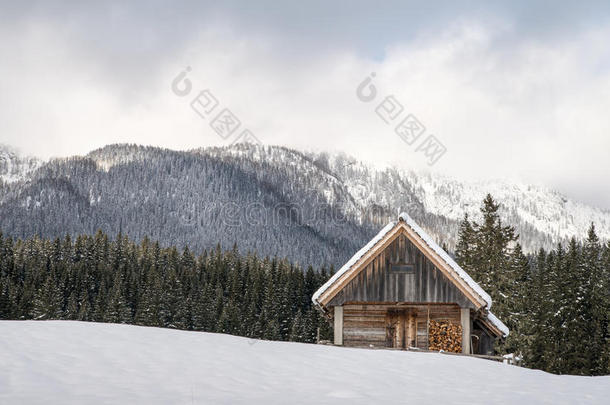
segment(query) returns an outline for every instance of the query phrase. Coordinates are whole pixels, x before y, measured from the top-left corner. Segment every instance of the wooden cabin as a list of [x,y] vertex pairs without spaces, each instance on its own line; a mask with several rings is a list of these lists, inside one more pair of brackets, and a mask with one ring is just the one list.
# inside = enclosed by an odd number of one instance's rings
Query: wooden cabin
[[492,354],[494,340],[508,336],[509,329],[489,311],[493,302],[488,294],[439,246],[404,212],[398,220],[390,223],[364,247],[359,251],[312,296],[313,304],[334,323],[334,345],[400,348],[414,348],[460,352],[470,354]]

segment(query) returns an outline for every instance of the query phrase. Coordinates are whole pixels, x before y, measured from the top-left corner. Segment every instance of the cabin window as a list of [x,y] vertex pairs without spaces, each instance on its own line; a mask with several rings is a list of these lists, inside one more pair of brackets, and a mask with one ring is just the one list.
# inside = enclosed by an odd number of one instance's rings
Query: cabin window
[[411,274],[415,272],[415,265],[411,263],[398,263],[394,264],[391,264],[390,269],[391,272],[398,273],[406,273]]

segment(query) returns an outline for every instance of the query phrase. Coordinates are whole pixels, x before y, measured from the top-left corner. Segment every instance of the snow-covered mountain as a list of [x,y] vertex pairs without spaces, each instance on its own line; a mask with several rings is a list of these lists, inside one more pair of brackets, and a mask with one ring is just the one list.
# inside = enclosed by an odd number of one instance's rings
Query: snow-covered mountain
[[85,156],[51,160],[42,164],[10,154],[10,170],[12,182],[0,187],[0,205],[1,231],[19,237],[36,234],[49,237],[62,236],[67,233],[94,233],[98,228],[112,235],[122,231],[137,239],[147,236],[169,244],[188,245],[197,250],[214,247],[218,243],[229,249],[236,242],[241,250],[251,250],[263,255],[281,255],[304,264],[339,266],[373,236],[378,229],[402,211],[406,211],[438,241],[454,247],[459,223],[466,212],[476,221],[482,198],[489,192],[501,203],[504,223],[515,225],[526,250],[532,252],[541,247],[548,248],[571,237],[584,238],[590,223],[595,222],[600,237],[610,240],[610,212],[571,200],[553,190],[503,181],[472,182],[456,180],[446,176],[392,168],[374,169],[349,156],[296,151],[288,148],[241,144],[228,147],[203,148],[184,152],[136,145],[111,145],[94,151]]
[[0,321],[0,334],[3,340],[0,350],[3,365],[0,369],[0,402],[8,404],[117,404],[316,404],[430,404],[445,403],[478,404],[482,403],[503,404],[525,403],[530,404],[605,404],[610,393],[610,377],[592,377],[557,375],[470,357],[390,350],[371,350],[286,342],[261,341],[228,335],[126,325],[65,321]]
[[28,157],[20,156],[18,152],[8,146],[0,144],[0,180],[7,183],[13,182],[27,178],[28,176],[42,164],[42,161],[34,157]]
[[461,220],[466,212],[472,218],[477,218],[482,200],[488,192],[501,204],[501,213],[505,223],[515,225],[520,233],[522,242],[526,245],[528,251],[566,241],[573,237],[580,239],[585,237],[587,229],[594,223],[600,236],[610,240],[610,210],[605,210],[570,199],[558,192],[548,188],[499,180],[493,181],[465,182],[442,176],[409,172],[407,176],[409,182],[414,186],[416,194],[421,198],[427,210],[449,219]]
[[[560,242],[566,242],[573,237],[583,239],[591,223],[595,224],[598,234],[604,239],[610,239],[610,211],[575,201],[549,188],[502,180],[474,181],[458,180],[445,175],[412,170],[399,170],[395,168],[375,169],[349,156],[340,154],[299,153],[288,149],[278,148],[271,151],[255,147],[237,148],[203,149],[199,152],[223,156],[241,156],[251,160],[264,160],[269,164],[279,167],[289,164],[306,176],[316,169],[327,174],[327,181],[317,183],[317,187],[332,201],[337,201],[350,213],[355,214],[359,220],[366,222],[367,214],[380,213],[393,219],[396,213],[406,209],[417,217],[425,217],[424,224],[439,239],[453,247],[457,233],[457,226],[467,212],[474,221],[479,217],[482,200],[489,192],[501,205],[501,214],[504,222],[516,226],[526,250],[532,253],[541,247],[548,248]],[[342,198],[335,190],[345,191],[350,198]]]

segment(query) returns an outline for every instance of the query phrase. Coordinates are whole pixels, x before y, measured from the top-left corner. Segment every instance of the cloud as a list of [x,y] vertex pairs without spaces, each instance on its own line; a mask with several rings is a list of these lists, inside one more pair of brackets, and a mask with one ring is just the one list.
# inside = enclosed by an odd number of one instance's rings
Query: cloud
[[[353,21],[339,23],[349,32],[361,32],[356,45],[350,46],[341,35],[298,41],[311,28],[304,23],[289,31],[281,24],[271,28],[255,29],[265,19],[246,20],[245,15],[216,10],[198,25],[192,15],[183,21],[169,14],[168,22],[155,15],[146,15],[126,26],[134,12],[117,6],[106,10],[108,21],[118,28],[114,35],[98,21],[90,27],[77,17],[74,24],[63,24],[61,19],[37,15],[17,19],[0,29],[0,48],[6,62],[0,64],[0,103],[1,141],[43,157],[85,153],[94,148],[111,142],[132,142],[180,149],[227,144],[188,105],[200,90],[207,89],[265,143],[308,149],[344,151],[378,165],[393,164],[408,168],[428,168],[424,155],[405,143],[373,112],[383,97],[391,95],[420,120],[448,149],[433,169],[463,178],[510,178],[544,184],[606,208],[610,207],[610,191],[604,189],[610,168],[607,157],[610,146],[608,111],[610,104],[610,53],[605,45],[610,29],[594,24],[580,27],[569,35],[520,35],[524,23],[497,13],[485,20],[462,10],[458,18],[433,20],[434,30],[422,28],[401,31],[394,37],[385,32],[376,44],[369,24],[359,30]],[[194,92],[186,97],[177,97],[170,89],[171,80],[188,65]],[[356,96],[356,86],[372,72],[376,72],[374,83],[379,93],[376,101],[364,104]],[[186,5],[177,14],[186,16]],[[160,21],[158,31],[150,23]]]

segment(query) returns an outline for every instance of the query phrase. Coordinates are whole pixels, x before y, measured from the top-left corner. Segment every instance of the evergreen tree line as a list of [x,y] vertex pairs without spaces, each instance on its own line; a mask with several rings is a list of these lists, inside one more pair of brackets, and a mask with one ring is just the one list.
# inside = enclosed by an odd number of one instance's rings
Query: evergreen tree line
[[492,310],[510,329],[510,335],[495,349],[500,353],[520,353],[526,366],[561,374],[594,375],[610,374],[610,242],[603,244],[597,235],[593,223],[589,229],[587,239],[581,242],[573,238],[566,248],[560,244],[551,251],[540,250],[537,254],[527,257],[523,252],[513,227],[503,224],[498,215],[499,206],[489,194],[484,200],[481,210],[482,222],[474,222],[467,215],[461,223],[456,252],[456,261],[492,296],[493,304]]
[[53,240],[35,237],[16,241],[0,234],[0,319],[59,319],[132,324],[225,333],[261,339],[315,342],[319,327],[322,340],[331,335],[330,324],[312,307],[311,296],[330,275],[324,268],[316,272],[311,266],[306,270],[278,258],[260,258],[252,254],[241,255],[236,248],[224,252],[218,247],[197,257],[186,247],[181,253],[174,247],[164,248],[146,238],[138,245],[120,233],[114,241],[100,231],[93,236],[80,235],[73,241],[70,236]]

